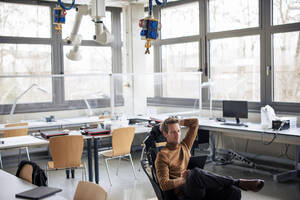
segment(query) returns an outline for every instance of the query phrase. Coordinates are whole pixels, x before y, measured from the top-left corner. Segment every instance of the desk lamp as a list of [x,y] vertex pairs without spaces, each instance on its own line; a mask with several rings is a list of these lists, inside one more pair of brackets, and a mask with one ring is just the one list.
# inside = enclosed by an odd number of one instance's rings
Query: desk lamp
[[44,93],[48,93],[45,89],[41,88],[38,84],[35,83],[33,84],[23,92],[15,98],[14,103],[10,112],[10,116],[12,116],[15,110],[16,105],[18,100],[22,98],[22,96],[23,96],[30,90],[35,87],[39,90],[43,92]]

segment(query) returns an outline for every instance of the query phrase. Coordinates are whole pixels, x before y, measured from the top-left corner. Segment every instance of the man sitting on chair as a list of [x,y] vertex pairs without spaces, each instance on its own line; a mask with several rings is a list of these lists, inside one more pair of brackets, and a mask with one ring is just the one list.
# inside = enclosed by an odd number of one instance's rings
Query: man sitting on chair
[[[168,118],[163,123],[161,127],[163,134],[167,140],[167,145],[157,155],[155,162],[156,172],[159,184],[163,191],[173,190],[176,196],[180,198],[186,197],[190,199],[224,199],[237,200],[241,199],[241,189],[257,192],[264,186],[264,181],[257,179],[234,179],[230,177],[221,176],[201,169],[197,167],[191,170],[187,170],[187,166],[190,158],[190,151],[197,134],[198,126],[198,119],[189,119],[179,120],[175,118]],[[189,128],[184,139],[180,142],[181,131],[180,130],[180,125],[185,126]]]

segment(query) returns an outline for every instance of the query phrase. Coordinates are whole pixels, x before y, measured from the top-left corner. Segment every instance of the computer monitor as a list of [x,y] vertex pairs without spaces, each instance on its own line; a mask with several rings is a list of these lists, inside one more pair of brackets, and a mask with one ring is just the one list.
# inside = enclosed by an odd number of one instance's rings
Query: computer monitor
[[234,117],[236,120],[236,124],[240,124],[240,122],[239,118],[248,118],[248,102],[246,101],[223,101],[223,117]]

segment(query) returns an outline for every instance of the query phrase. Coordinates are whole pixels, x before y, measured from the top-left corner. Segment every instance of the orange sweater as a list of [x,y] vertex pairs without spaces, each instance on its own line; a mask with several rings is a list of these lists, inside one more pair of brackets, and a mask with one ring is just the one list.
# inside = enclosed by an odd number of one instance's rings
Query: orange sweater
[[198,126],[198,119],[194,118],[195,119],[186,119],[183,121],[183,125],[189,127],[189,129],[185,137],[180,144],[175,145],[167,144],[166,147],[161,150],[158,154],[155,162],[156,172],[158,180],[160,186],[163,191],[174,189],[175,194],[180,193],[180,187],[184,185],[185,181],[181,176],[181,172],[186,171],[187,167],[190,157],[190,151],[194,141],[197,134]]

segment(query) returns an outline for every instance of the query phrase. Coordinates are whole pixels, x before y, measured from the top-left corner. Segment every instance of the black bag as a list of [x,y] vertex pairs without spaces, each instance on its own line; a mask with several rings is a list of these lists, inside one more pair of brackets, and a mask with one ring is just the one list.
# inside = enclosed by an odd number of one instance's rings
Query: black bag
[[33,170],[32,177],[32,184],[39,186],[47,186],[47,176],[45,174],[44,170],[40,168],[37,164],[31,161],[23,160],[19,163],[18,168],[16,175],[18,178],[22,169],[24,165],[28,164],[32,166]]

